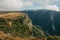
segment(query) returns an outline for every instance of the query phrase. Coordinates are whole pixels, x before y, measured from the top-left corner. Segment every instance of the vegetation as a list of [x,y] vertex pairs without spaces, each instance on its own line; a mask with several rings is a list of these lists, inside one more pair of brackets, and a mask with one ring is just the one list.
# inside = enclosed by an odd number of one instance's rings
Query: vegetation
[[58,36],[50,36],[52,35],[47,36],[45,32],[44,32],[40,26],[36,25],[32,25],[32,21],[30,19],[27,14],[23,16],[18,16],[15,18],[16,17],[12,18],[11,16],[7,18],[8,17],[5,18],[6,17],[1,18],[3,17],[0,17],[0,40],[59,40],[60,37]]

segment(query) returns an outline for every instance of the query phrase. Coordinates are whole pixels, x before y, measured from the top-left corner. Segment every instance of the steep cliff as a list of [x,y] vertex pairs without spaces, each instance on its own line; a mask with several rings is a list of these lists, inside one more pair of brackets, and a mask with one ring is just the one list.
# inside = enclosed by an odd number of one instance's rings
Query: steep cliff
[[1,13],[0,16],[0,38],[4,39],[7,38],[11,38],[9,39],[16,37],[23,37],[21,38],[25,37],[28,37],[32,35],[32,22],[28,16],[28,15],[24,13],[15,12],[11,12],[9,13]]

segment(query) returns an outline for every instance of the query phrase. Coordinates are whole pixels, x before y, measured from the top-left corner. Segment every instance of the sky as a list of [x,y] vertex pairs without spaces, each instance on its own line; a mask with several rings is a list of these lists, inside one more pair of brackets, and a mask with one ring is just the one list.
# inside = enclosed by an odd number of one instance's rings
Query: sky
[[43,9],[47,9],[59,11],[60,7],[60,0],[0,0],[0,11],[15,11],[28,10],[34,10]]

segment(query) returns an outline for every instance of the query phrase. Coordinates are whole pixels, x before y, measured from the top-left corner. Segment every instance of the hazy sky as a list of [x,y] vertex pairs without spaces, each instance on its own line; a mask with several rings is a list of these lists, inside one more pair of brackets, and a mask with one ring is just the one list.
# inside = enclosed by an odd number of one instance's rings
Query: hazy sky
[[5,11],[3,10],[8,11],[8,10],[11,11],[16,11],[20,10],[18,11],[22,10],[26,10],[31,9],[29,10],[34,9],[35,9],[48,8],[48,10],[50,6],[50,8],[54,7],[54,10],[56,7],[57,11],[60,7],[60,0],[0,0],[0,11]]

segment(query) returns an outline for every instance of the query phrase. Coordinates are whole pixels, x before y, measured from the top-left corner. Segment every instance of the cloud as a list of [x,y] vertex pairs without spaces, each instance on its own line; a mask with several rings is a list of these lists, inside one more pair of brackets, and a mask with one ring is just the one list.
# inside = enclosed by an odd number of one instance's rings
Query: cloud
[[1,1],[0,2],[0,10],[17,10],[22,9],[28,6],[32,6],[34,4],[28,1],[25,2],[21,0],[3,0]]
[[47,6],[42,6],[41,9],[45,9],[49,10],[60,11],[58,7],[56,6],[58,5],[45,5]]
[[9,11],[14,11],[19,10],[32,9],[40,9],[42,5],[43,6],[45,7],[47,5],[53,5],[57,4],[55,5],[59,4],[59,2],[58,4],[59,0],[0,0],[0,11],[6,11],[4,10]]
[[41,5],[45,5],[56,4],[54,3],[60,0],[58,0],[30,0],[31,2],[36,3]]
[[23,4],[21,1],[19,2],[15,0],[4,0],[0,2],[0,7],[3,8],[16,8],[17,7],[18,8],[24,5]]

